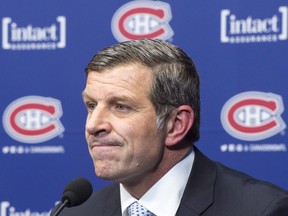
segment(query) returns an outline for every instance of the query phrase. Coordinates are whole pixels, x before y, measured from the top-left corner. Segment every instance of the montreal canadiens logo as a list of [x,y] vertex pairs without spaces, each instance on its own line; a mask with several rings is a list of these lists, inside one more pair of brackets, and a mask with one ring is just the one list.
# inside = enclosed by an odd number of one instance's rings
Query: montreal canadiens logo
[[271,137],[276,134],[282,131],[286,128],[285,122],[283,120],[280,116],[284,110],[284,108],[281,96],[272,93],[256,92],[245,92],[236,95],[226,102],[222,109],[221,114],[221,121],[224,128],[230,135],[241,140],[251,141],[255,141],[265,139]]
[[171,10],[169,4],[159,1],[134,1],[126,4],[119,8],[115,13],[112,19],[112,32],[115,38],[120,42],[130,40],[134,40],[142,38],[146,38],[159,39],[166,40],[172,37],[174,33],[170,26],[169,27],[169,22],[172,18]]
[[3,125],[5,130],[10,137],[18,141],[25,143],[38,143],[46,141],[51,139],[63,133],[64,129],[59,119],[62,115],[62,110],[60,101],[52,98],[47,97],[33,96],[26,96],[18,99],[14,101],[8,106],[4,112],[3,119]]

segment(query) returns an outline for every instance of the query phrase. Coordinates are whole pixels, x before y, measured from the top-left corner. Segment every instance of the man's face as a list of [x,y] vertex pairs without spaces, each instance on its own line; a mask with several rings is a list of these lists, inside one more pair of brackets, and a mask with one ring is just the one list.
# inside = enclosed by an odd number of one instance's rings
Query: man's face
[[164,149],[164,136],[156,129],[156,112],[151,102],[148,97],[150,89],[151,73],[150,69],[135,65],[129,65],[119,66],[99,73],[95,72],[89,72],[87,79],[86,87],[83,93],[84,102],[88,110],[86,125],[86,138],[88,145],[90,154],[94,163],[96,175],[102,178],[115,181],[131,183],[139,180],[155,171],[157,164],[161,159]]

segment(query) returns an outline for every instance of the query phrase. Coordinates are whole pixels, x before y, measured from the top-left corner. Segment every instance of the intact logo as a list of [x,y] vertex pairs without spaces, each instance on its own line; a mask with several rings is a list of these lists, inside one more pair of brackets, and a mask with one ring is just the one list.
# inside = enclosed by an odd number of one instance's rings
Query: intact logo
[[286,128],[285,122],[283,120],[280,116],[284,110],[284,108],[281,96],[272,93],[256,92],[252,91],[238,94],[233,97],[226,102],[222,109],[221,114],[221,121],[224,128],[230,135],[241,140],[252,141],[262,140],[271,137],[276,134],[282,131]]
[[0,203],[0,208],[1,216],[18,216],[16,215],[34,216],[38,215],[45,216],[49,216],[52,210],[51,208],[49,211],[38,212],[40,211],[33,211],[29,208],[25,209],[27,210],[22,210],[20,211],[8,201],[3,201],[1,202]]
[[5,130],[10,137],[18,141],[25,143],[38,143],[42,142],[47,141],[63,133],[64,132],[64,128],[59,120],[62,115],[62,110],[60,101],[52,98],[47,97],[33,96],[26,96],[18,99],[14,101],[8,106],[4,112],[3,117],[3,125]]
[[50,25],[40,26],[36,26],[32,24],[23,24],[15,21],[10,17],[6,17],[2,18],[2,48],[5,50],[10,50],[14,51],[21,50],[51,50],[58,49],[66,47],[66,17],[63,16],[59,16],[56,18],[56,22],[54,22]]
[[159,1],[143,1],[134,1],[127,3],[118,9],[113,16],[111,25],[113,34],[116,39],[120,42],[130,40],[134,40],[142,38],[148,38],[166,40],[172,37],[174,33],[169,24],[169,22],[172,18],[171,9],[169,4]]
[[232,12],[228,9],[221,10],[221,35],[220,39],[222,43],[249,43],[270,42],[274,42],[286,40],[288,39],[288,7],[286,6],[279,7],[277,12],[268,17],[257,17],[250,15],[244,18],[240,17],[242,15],[237,15]]

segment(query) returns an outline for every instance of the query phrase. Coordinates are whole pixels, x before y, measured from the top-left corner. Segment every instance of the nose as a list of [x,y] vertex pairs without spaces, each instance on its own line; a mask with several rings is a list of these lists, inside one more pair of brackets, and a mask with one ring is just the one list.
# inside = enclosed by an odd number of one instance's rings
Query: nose
[[106,134],[111,132],[112,128],[111,124],[109,121],[109,111],[104,108],[97,106],[92,112],[87,115],[86,126],[86,130],[88,134],[92,135],[97,136],[100,134]]

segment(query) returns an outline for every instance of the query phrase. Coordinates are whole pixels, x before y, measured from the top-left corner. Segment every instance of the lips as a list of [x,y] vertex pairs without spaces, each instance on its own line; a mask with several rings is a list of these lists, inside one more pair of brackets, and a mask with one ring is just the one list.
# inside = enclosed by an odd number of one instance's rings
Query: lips
[[114,139],[97,139],[93,138],[88,142],[89,144],[89,150],[92,157],[94,161],[94,163],[105,162],[112,160],[112,161],[117,160],[121,151],[123,144],[122,144]]
[[95,139],[91,139],[89,142],[89,148],[93,149],[95,147],[109,147],[120,146],[122,145],[119,141],[115,140],[107,139],[103,139],[99,140]]

